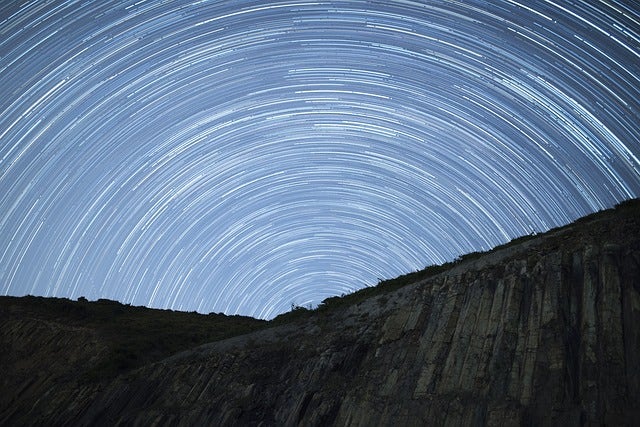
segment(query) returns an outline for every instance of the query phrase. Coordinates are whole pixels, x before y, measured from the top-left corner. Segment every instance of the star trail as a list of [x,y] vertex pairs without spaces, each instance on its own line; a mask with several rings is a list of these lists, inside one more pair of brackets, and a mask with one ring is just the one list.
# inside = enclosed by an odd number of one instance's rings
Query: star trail
[[0,243],[0,294],[108,298],[134,305],[271,318],[295,305],[317,305],[320,301],[471,252],[485,250],[525,234],[541,232],[640,194],[640,4],[627,1],[267,1],[73,1],[7,0],[0,7]]

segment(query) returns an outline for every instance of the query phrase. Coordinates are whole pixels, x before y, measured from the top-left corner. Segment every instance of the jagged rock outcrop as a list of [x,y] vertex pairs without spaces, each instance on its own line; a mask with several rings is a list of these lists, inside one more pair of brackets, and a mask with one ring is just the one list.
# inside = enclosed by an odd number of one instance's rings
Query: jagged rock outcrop
[[106,381],[61,393],[46,389],[31,413],[15,414],[1,407],[5,422],[95,425],[398,425],[636,425],[640,415],[640,207],[638,202],[608,213],[454,265],[450,270],[387,294],[379,295],[340,310],[319,312],[294,322],[198,347]]

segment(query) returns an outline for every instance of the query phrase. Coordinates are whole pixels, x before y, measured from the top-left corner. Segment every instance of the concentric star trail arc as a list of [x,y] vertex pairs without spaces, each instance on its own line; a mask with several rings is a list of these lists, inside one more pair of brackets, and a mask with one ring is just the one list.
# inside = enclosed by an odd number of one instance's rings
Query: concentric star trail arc
[[485,250],[524,234],[541,232],[640,194],[640,5],[618,1],[414,1],[406,0],[284,1],[142,1],[8,0],[0,6],[0,240],[0,292],[7,295],[107,298],[137,305],[271,318],[295,305],[314,306],[325,299],[473,251]]

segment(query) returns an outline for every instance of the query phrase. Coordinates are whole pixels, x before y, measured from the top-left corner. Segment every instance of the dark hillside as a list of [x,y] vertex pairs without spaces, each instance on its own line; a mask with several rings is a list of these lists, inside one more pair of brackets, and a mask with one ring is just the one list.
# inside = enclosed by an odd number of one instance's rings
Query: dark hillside
[[204,315],[133,307],[106,300],[95,302],[29,297],[0,299],[0,425],[389,425],[637,425],[640,413],[640,201],[634,200],[543,234],[523,237],[486,253],[470,254],[443,266],[429,267],[343,297],[329,298],[315,310],[296,309],[269,322],[238,316]]

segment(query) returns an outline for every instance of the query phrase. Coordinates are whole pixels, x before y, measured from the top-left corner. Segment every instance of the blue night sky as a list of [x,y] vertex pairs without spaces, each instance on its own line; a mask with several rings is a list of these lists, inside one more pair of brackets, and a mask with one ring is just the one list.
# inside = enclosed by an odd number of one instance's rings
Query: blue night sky
[[3,0],[0,11],[0,294],[106,298],[136,305],[270,318],[296,304],[307,305],[430,265],[445,262],[467,252],[485,250],[521,235],[544,231],[640,194],[640,3],[629,1],[303,1],[115,1]]

